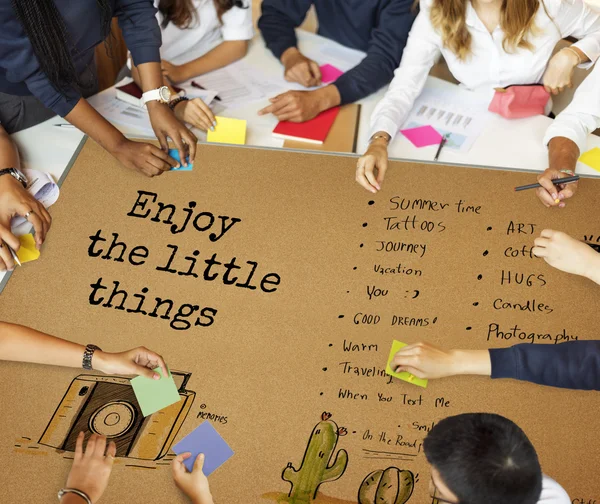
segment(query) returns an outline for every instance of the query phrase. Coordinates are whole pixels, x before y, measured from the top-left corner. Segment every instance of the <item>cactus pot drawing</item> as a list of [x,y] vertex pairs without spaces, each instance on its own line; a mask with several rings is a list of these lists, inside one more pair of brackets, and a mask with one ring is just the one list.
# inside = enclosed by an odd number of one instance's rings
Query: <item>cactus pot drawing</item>
[[365,477],[359,489],[358,498],[359,504],[403,504],[407,502],[412,494],[414,486],[414,477],[411,471],[405,470],[401,470],[395,467],[390,467],[384,470],[378,470],[371,473]]
[[346,428],[338,427],[334,421],[330,420],[332,414],[324,412],[321,417],[321,421],[316,425],[312,432],[301,464],[299,469],[295,469],[290,461],[283,470],[282,479],[290,483],[291,487],[288,497],[290,503],[307,503],[314,499],[321,484],[336,480],[342,476],[348,464],[348,453],[342,449],[334,454],[339,436],[347,434]]

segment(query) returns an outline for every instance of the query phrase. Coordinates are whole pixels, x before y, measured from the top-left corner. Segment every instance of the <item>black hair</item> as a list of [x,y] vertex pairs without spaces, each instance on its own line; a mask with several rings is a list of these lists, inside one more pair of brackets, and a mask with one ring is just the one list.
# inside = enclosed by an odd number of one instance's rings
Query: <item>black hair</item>
[[460,504],[536,504],[540,497],[542,486],[542,472],[535,449],[523,431],[513,422],[499,415],[486,413],[470,413],[445,418],[435,425],[424,440],[424,450],[427,460],[439,473],[445,485],[458,497]]
[[[11,0],[13,9],[25,32],[37,57],[41,69],[56,89],[60,90],[70,86],[83,84],[74,65],[71,51],[76,51],[71,41],[63,19],[53,0]],[[100,13],[100,22],[104,39],[110,32],[110,25],[112,18],[112,11],[109,0],[96,0]]]
[[[171,22],[181,29],[184,29],[189,27],[197,14],[192,0],[160,0],[158,7],[159,12],[164,16],[161,25],[163,29]],[[218,16],[219,20],[221,20],[222,15],[234,7],[243,8],[249,8],[245,6],[243,0],[213,0]]]

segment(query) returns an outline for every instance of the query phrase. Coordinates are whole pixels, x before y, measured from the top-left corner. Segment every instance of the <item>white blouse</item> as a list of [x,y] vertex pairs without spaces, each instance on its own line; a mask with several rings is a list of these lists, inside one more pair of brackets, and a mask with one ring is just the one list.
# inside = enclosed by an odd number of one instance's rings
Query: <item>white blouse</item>
[[[165,28],[161,27],[162,35],[161,58],[175,64],[182,64],[195,59],[205,54],[224,41],[245,40],[250,40],[253,36],[252,9],[251,0],[244,0],[244,8],[234,7],[222,15],[222,24],[218,18],[217,12],[213,0],[193,0],[193,4],[196,10],[196,16],[189,28],[181,29],[170,22]],[[159,11],[156,16],[160,25],[163,21],[163,17]],[[155,7],[158,7],[159,0],[155,0]]]
[[[415,100],[422,91],[430,70],[441,53],[454,77],[466,88],[476,90],[489,90],[491,99],[494,88],[512,85],[540,83],[557,41],[571,35],[582,39],[574,45],[586,54],[593,63],[600,55],[600,14],[593,11],[580,0],[544,0],[546,10],[541,3],[535,18],[536,30],[528,35],[528,39],[533,46],[532,50],[518,48],[510,53],[503,50],[502,45],[504,33],[499,25],[490,35],[469,1],[467,5],[466,23],[471,34],[471,55],[464,61],[459,60],[449,49],[444,47],[440,36],[431,24],[430,17],[431,0],[421,0],[421,9],[410,32],[400,65],[384,97],[377,105],[371,117],[370,134],[380,131],[386,132],[393,138],[405,120]],[[585,69],[594,63],[581,65]]]
[[563,488],[555,481],[551,478],[543,474],[542,486],[542,490],[538,504],[571,504],[571,499]]

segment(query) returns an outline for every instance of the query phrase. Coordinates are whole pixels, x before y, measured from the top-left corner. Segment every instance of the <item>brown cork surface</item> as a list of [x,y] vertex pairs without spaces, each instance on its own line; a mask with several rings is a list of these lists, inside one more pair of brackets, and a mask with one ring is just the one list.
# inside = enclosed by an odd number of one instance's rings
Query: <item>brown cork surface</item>
[[521,382],[465,376],[430,382],[426,390],[382,375],[393,338],[408,343],[424,340],[446,347],[481,349],[533,341],[546,344],[598,337],[599,289],[590,282],[555,270],[528,254],[535,236],[546,227],[567,231],[577,239],[599,240],[600,180],[583,180],[577,195],[564,210],[546,210],[532,192],[515,193],[512,187],[536,180],[532,174],[392,161],[382,192],[372,197],[354,182],[355,157],[200,145],[193,172],[168,173],[151,180],[125,169],[93,142],[88,140],[65,183],[53,211],[53,226],[39,260],[19,268],[0,297],[0,318],[85,344],[92,342],[111,352],[143,345],[162,353],[181,387],[182,400],[159,415],[142,419],[125,377],[87,377],[79,370],[1,363],[3,500],[7,502],[52,502],[70,469],[72,429],[119,417],[121,423],[108,426],[116,435],[119,456],[103,503],[184,502],[171,480],[169,447],[205,420],[211,421],[236,454],[209,478],[216,501],[231,504],[307,501],[316,495],[315,502],[334,504],[356,503],[359,495],[382,490],[382,482],[414,477],[413,503],[428,503],[429,476],[421,441],[434,423],[445,416],[473,410],[502,413],[520,424],[536,445],[544,471],[562,484],[573,499],[598,499],[598,393],[558,390]]

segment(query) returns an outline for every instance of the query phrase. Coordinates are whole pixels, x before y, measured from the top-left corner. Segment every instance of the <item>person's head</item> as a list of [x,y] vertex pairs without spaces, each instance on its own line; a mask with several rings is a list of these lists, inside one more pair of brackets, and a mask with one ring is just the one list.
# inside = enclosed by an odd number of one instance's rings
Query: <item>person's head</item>
[[[445,47],[452,51],[461,60],[466,60],[471,51],[471,36],[466,21],[467,7],[471,0],[434,0],[432,5],[430,14],[432,25],[437,29],[441,36]],[[533,49],[527,38],[528,34],[534,29],[534,19],[540,6],[540,0],[502,0],[500,8],[500,25],[505,35],[503,42],[504,51],[511,52],[518,48]],[[487,3],[492,0],[481,0]]]
[[513,422],[499,415],[486,413],[468,413],[445,418],[435,425],[424,440],[424,450],[427,460],[431,466],[433,491],[440,503],[461,504],[536,504],[540,497],[542,485],[542,472],[535,449],[523,431]]
[[[163,16],[162,27],[164,28],[171,22],[180,29],[187,29],[196,19],[197,13],[194,5],[193,0],[159,0],[158,9]],[[219,19],[221,19],[222,15],[234,7],[247,8],[242,0],[213,0]]]
[[[53,0],[11,0],[13,10],[31,44],[41,69],[46,75],[54,87],[59,90],[83,84],[74,66],[72,56],[74,49],[62,17]],[[112,11],[109,0],[96,0],[98,11],[98,21],[101,26],[101,32],[105,38],[110,32],[110,26],[112,18]]]

